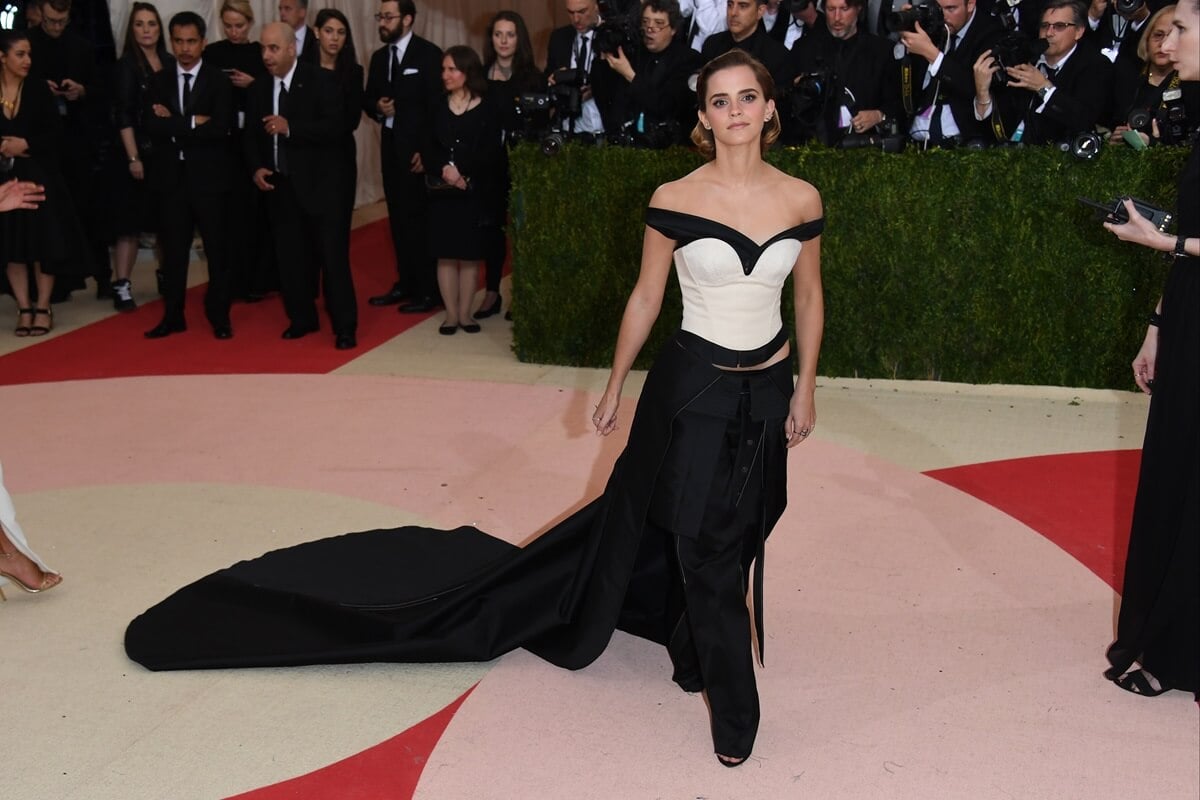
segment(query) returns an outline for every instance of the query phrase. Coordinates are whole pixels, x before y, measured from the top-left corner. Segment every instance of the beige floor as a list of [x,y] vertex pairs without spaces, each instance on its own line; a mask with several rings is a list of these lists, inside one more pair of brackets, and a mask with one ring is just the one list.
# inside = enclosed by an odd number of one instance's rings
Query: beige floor
[[[63,410],[80,413],[70,399],[77,391],[106,405],[94,411],[99,425],[110,426],[103,451],[78,453],[96,464],[96,484],[22,492],[20,474],[37,475],[41,446],[62,457],[76,446],[52,425],[35,437],[23,421],[56,396],[45,387],[0,387],[0,405],[11,411],[0,429],[0,451],[30,543],[67,576],[64,586],[42,599],[9,591],[10,601],[1,607],[0,715],[6,724],[0,797],[143,798],[207,798],[264,785],[352,754],[425,717],[487,673],[488,665],[355,667],[150,675],[122,657],[119,626],[164,593],[215,568],[307,535],[397,524],[397,508],[380,501],[277,486],[270,480],[225,483],[204,477],[121,486],[121,435],[138,436],[139,419],[122,413],[149,405],[158,384],[111,381],[88,387],[62,384]],[[1003,458],[1140,446],[1147,401],[1136,393],[1039,387],[983,386],[821,378],[818,393],[819,424],[813,440],[831,452],[853,451],[909,473]],[[965,742],[987,741],[977,729],[994,723],[996,741],[1029,740],[1018,755],[982,751],[955,754],[956,769],[976,762],[980,773],[997,774],[993,792],[965,794],[964,785],[909,780],[902,790],[856,775],[845,780],[845,791],[796,797],[1107,797],[1088,779],[1088,794],[1064,792],[1052,757],[1072,743],[1055,740],[1052,719],[1001,713],[1014,693],[1056,688],[1077,679],[1052,666],[985,693],[959,687],[973,702],[956,719]],[[511,355],[510,324],[490,320],[480,336],[438,337],[434,318],[346,364],[337,377],[450,380],[467,392],[475,380],[595,395],[604,386],[605,371],[521,364]],[[1102,774],[1127,783],[1119,797],[1195,798],[1200,788],[1196,707],[1184,696],[1139,702],[1101,685],[1071,696],[1071,703],[1096,702],[1097,720],[1129,720],[1129,728],[1096,735],[1097,741],[1126,739]],[[1054,629],[1087,617],[1088,637],[1064,627],[1062,637],[1090,658],[1101,658],[1110,592],[1092,576],[1065,563],[1063,586],[1040,585],[1027,605],[1018,580],[995,587],[1001,597],[1023,607]],[[82,293],[56,310],[57,336],[113,312]],[[1012,762],[1045,773],[1056,794],[1040,796],[1027,779],[1013,795],[999,777]],[[926,709],[894,728],[885,715],[873,718],[871,735],[881,741],[921,727]],[[687,797],[781,796],[741,792],[723,775],[710,786],[688,787]],[[486,397],[470,418],[439,421],[468,435],[488,426]],[[1153,793],[1137,795],[1133,772],[1157,770]],[[877,695],[880,687],[841,686],[846,702]],[[1038,664],[1041,655],[1012,640],[1016,663]],[[134,284],[145,298],[152,269],[141,262]],[[525,669],[522,655],[497,674],[497,682]],[[0,354],[32,343],[7,337],[0,341]],[[825,748],[863,746],[814,741],[813,758]],[[952,748],[955,730],[940,730],[937,739]],[[287,730],[285,749],[264,746]],[[1049,548],[1029,564],[1062,557]],[[548,781],[545,765],[527,765],[529,771]],[[556,428],[543,426],[534,435],[553,438]],[[823,699],[809,687],[806,701],[820,705]],[[627,389],[636,395],[642,376],[633,376]],[[1046,716],[1058,713],[1051,690]],[[904,768],[884,761],[881,774]],[[970,719],[976,704],[988,717]],[[1086,721],[1087,705],[1071,711]],[[603,670],[584,680],[606,680]],[[196,454],[176,453],[181,464]],[[23,445],[11,453],[5,440]]]

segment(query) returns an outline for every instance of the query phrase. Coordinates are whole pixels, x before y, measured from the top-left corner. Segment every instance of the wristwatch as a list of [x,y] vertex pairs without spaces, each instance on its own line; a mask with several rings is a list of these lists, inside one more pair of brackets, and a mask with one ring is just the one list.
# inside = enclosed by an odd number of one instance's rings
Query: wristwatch
[[1051,84],[1047,84],[1037,90],[1037,94],[1040,100],[1044,102],[1049,91],[1054,86]]
[[1181,258],[1187,256],[1186,249],[1186,239],[1188,238],[1183,235],[1179,235],[1176,239],[1173,250],[1171,254],[1174,258]]

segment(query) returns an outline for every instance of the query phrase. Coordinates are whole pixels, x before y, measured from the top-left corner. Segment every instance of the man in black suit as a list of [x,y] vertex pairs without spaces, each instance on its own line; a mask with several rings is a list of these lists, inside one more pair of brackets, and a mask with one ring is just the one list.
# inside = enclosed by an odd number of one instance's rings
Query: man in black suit
[[232,338],[230,319],[231,291],[226,239],[227,199],[233,177],[233,163],[227,141],[234,114],[232,92],[228,79],[215,68],[203,62],[206,27],[203,19],[193,12],[180,12],[171,18],[168,28],[176,64],[155,74],[151,80],[152,112],[146,116],[146,127],[153,140],[150,175],[161,204],[160,242],[162,247],[164,314],[159,324],[144,334],[148,338],[160,338],[186,330],[184,310],[188,266],[194,230],[198,227],[208,264],[209,280],[205,298],[205,313],[217,339]]
[[806,36],[819,34],[825,31],[825,21],[823,13],[818,9],[815,0],[785,0],[781,5],[782,26],[779,22],[771,31],[772,36],[776,38],[790,51],[795,47],[799,40]]
[[615,124],[610,125],[611,105],[617,87],[615,74],[606,65],[602,56],[596,49],[595,27],[601,22],[597,0],[565,0],[565,7],[570,23],[552,31],[548,45],[546,75],[548,84],[553,86],[564,80],[567,70],[574,70],[580,93],[579,113],[569,119],[557,122],[562,129],[589,136],[599,136]]
[[801,38],[790,53],[797,75],[822,75],[821,90],[811,110],[793,124],[784,123],[784,132],[789,142],[814,138],[828,145],[837,145],[848,134],[862,134],[871,132],[890,118],[898,117],[902,109],[898,71],[890,42],[859,28],[860,12],[865,0],[825,0],[825,32]]
[[702,61],[706,62],[734,48],[742,49],[764,64],[776,84],[777,103],[789,91],[795,74],[788,52],[781,42],[769,37],[761,22],[767,6],[767,0],[727,0],[727,30],[713,34],[706,39],[701,52]]
[[437,46],[413,33],[416,10],[413,0],[383,0],[377,14],[378,34],[383,46],[371,55],[363,104],[364,113],[381,124],[381,167],[398,278],[388,293],[368,299],[372,306],[398,305],[401,312],[426,312],[439,306],[434,259],[429,256],[427,242],[428,200],[420,154],[431,138],[432,109],[445,96],[441,80],[442,52]]
[[989,49],[980,55],[974,66],[976,93],[974,102],[976,119],[987,122],[996,141],[1035,144],[1068,142],[1078,133],[1092,130],[1107,111],[1113,65],[1098,50],[1081,40],[1087,28],[1085,5],[1073,0],[1048,0],[1040,23],[1041,36],[1047,41],[1047,49],[1035,65],[1025,64],[1007,67],[1008,85],[993,89],[993,74],[1001,70]]
[[682,21],[678,0],[643,0],[640,13],[641,46],[635,45],[628,56],[621,47],[614,53],[603,53],[604,60],[623,80],[614,100],[610,131],[632,135],[635,144],[662,147],[685,142],[696,120],[695,92],[689,88],[689,77],[702,67],[698,54],[675,35]]
[[278,9],[279,21],[285,23],[292,29],[296,44],[297,58],[301,61],[320,65],[319,46],[315,34],[308,24],[307,19],[309,0],[279,0]]
[[[987,130],[975,117],[972,106],[975,93],[973,66],[980,54],[991,46],[1002,30],[996,19],[979,11],[975,0],[938,0],[946,24],[942,31],[925,31],[918,22],[912,31],[901,31],[900,40],[908,52],[900,65],[902,99],[906,112],[912,116],[909,132],[913,140],[929,146],[948,147],[979,140],[987,136]],[[936,35],[939,41],[935,43],[930,35]]]
[[337,174],[341,160],[338,155],[342,107],[336,82],[329,71],[297,59],[291,28],[285,22],[266,25],[261,35],[263,60],[271,78],[254,82],[247,99],[247,162],[253,171],[253,181],[265,198],[280,269],[281,292],[290,324],[281,337],[294,340],[320,329],[314,298],[319,284],[323,284],[326,307],[332,321],[337,349],[356,347],[357,310],[348,256],[348,238],[336,227],[345,220],[336,210],[342,177]]
[[1166,0],[1143,0],[1119,14],[1115,4],[1107,0],[1091,0],[1088,10],[1088,30],[1084,39],[1091,39],[1106,57],[1115,64],[1120,57],[1136,70],[1140,70],[1142,63],[1137,55],[1138,43],[1150,18],[1154,13],[1167,4]]

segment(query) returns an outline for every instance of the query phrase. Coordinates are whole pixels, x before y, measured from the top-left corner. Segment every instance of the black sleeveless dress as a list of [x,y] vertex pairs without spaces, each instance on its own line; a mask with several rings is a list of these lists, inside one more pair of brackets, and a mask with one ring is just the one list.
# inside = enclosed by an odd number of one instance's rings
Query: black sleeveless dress
[[[1162,295],[1162,320],[1159,327],[1154,383],[1144,442],[1116,638],[1106,654],[1112,666],[1105,675],[1117,679],[1136,661],[1168,687],[1194,692],[1200,700],[1200,462],[1200,257],[1175,258]],[[1200,238],[1200,141],[1197,137],[1179,180],[1177,207],[1179,235]]]

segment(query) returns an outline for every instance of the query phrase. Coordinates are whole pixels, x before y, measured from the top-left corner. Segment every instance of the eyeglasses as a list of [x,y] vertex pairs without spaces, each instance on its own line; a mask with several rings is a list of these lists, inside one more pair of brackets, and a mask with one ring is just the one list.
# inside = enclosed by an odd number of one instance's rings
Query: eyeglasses
[[1042,22],[1039,27],[1039,31],[1046,31],[1051,29],[1057,33],[1061,33],[1072,27],[1076,27],[1076,23],[1064,22]]
[[656,23],[643,21],[641,25],[642,30],[649,33],[656,33],[663,30],[669,26],[669,23],[665,22],[658,22]]
[[395,14],[386,14],[378,13],[373,16],[376,22],[390,22],[401,19],[403,15]]

